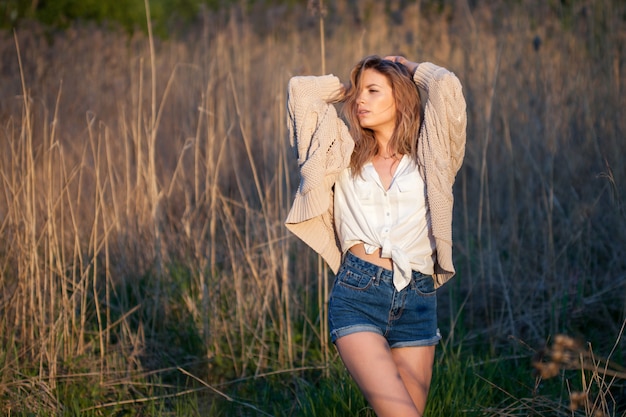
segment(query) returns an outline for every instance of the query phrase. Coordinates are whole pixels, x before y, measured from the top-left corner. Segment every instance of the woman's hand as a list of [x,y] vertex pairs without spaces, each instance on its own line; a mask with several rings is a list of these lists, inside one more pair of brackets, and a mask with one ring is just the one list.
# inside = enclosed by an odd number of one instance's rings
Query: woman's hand
[[351,85],[350,82],[342,82],[340,83],[340,87],[336,96],[335,100],[339,102],[344,101],[349,90]]
[[402,56],[385,56],[384,58],[385,60],[389,60],[402,65],[406,67],[411,74],[414,74],[419,64],[408,60],[408,59]]

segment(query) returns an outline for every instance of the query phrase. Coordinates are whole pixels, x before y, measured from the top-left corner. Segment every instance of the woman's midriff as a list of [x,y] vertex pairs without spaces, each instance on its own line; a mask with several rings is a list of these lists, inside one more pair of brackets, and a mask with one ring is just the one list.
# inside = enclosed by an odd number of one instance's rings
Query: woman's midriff
[[393,270],[393,264],[391,259],[387,258],[380,257],[381,252],[380,248],[371,254],[366,253],[365,248],[363,243],[361,243],[350,247],[349,251],[356,256],[366,261],[389,270]]

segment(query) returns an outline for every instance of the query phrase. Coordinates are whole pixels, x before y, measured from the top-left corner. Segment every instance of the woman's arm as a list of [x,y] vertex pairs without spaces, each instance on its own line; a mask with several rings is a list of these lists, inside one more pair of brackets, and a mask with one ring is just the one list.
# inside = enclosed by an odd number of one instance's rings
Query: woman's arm
[[[346,125],[339,117],[333,104],[342,92],[343,88],[338,78],[332,75],[318,76],[304,76],[294,77],[289,81],[287,102],[288,114],[288,130],[292,147],[296,150],[298,165],[300,172],[300,184],[297,191],[297,202],[306,202],[289,217],[294,221],[300,220],[320,214],[329,207],[330,201],[328,197],[336,177],[349,163],[354,144]],[[308,195],[313,195],[314,199],[309,199]]]
[[438,132],[445,133],[441,135],[430,135],[432,140],[437,142],[437,148],[446,150],[445,156],[438,153],[438,158],[442,158],[447,161],[446,165],[449,169],[448,174],[450,181],[454,181],[454,177],[461,165],[465,151],[466,133],[466,103],[462,91],[462,86],[455,74],[445,68],[429,62],[417,63],[409,60],[402,56],[388,56],[384,58],[403,65],[411,72],[413,80],[420,90],[424,90],[426,99],[422,104],[425,110],[424,121],[426,128],[439,126]]
[[332,103],[341,98],[343,88],[337,77],[328,75],[319,77],[294,77],[289,81],[287,102],[288,114],[288,127],[291,145],[296,149],[300,176],[300,182],[285,223],[287,228],[323,257],[334,272],[338,270],[341,259],[341,252],[334,233],[333,210],[333,185],[338,174],[348,166],[354,143],[345,124],[338,116]]
[[[311,143],[320,123],[328,123],[330,118],[337,117],[336,112],[330,103],[342,94],[343,87],[338,78],[332,75],[323,76],[297,76],[290,79],[288,85],[287,105],[288,115],[288,128],[291,146],[296,150],[299,165],[303,164],[310,156],[311,150]],[[324,141],[327,137],[322,137],[317,139]]]

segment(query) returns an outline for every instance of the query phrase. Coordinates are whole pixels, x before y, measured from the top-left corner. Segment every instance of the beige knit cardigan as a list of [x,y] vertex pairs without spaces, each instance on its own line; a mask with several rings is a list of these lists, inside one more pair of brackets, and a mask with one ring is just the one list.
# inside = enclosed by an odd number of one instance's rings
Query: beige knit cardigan
[[[331,101],[339,92],[341,85],[339,79],[332,75],[319,76],[299,76],[291,78],[288,85],[288,128],[291,144],[296,152],[300,174],[300,183],[285,223],[287,228],[322,256],[334,273],[338,271],[341,261],[341,249],[334,229],[333,212],[333,186],[339,173],[349,165],[354,143],[346,125],[338,115]],[[430,212],[436,255],[434,279],[436,288],[441,286],[455,274],[452,256],[453,183],[464,158],[466,137],[466,105],[459,80],[452,72],[431,63],[420,63],[414,75],[414,81],[419,89],[423,105],[424,117],[418,140],[418,165],[427,188],[427,202]]]

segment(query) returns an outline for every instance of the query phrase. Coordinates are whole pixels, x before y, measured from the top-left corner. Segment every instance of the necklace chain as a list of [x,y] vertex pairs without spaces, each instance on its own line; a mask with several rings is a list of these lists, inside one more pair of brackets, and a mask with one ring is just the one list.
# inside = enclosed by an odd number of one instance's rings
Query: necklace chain
[[398,154],[394,152],[392,155],[386,157],[382,155],[377,155],[380,157],[385,160],[389,160],[395,158],[397,155]]

